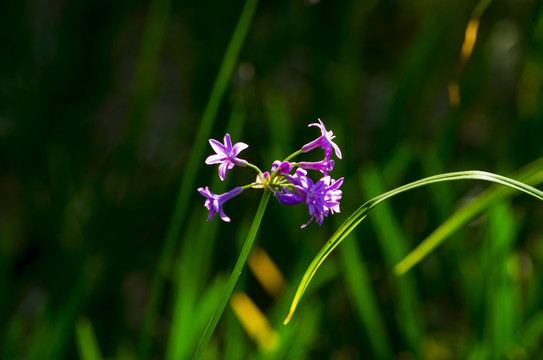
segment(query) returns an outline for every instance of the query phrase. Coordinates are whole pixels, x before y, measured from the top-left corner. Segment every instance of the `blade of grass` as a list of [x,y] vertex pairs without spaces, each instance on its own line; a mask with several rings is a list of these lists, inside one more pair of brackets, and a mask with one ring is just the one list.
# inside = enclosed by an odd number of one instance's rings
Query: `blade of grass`
[[322,319],[323,313],[321,303],[309,303],[311,311],[306,313],[300,320],[300,324],[293,333],[291,345],[287,350],[284,357],[276,357],[276,359],[306,359],[310,358],[311,345],[317,340],[318,342],[318,325]]
[[75,328],[77,345],[77,346],[80,357],[83,360],[97,360],[102,359],[101,353],[98,344],[92,324],[87,317],[81,317],[77,320]]
[[[423,258],[432,251],[451,235],[480,213],[488,208],[497,201],[513,194],[514,190],[501,187],[492,187],[480,195],[472,202],[468,205],[457,211],[436,229],[401,261],[395,266],[394,271],[398,276],[402,275],[419,262]],[[529,185],[540,185],[543,181],[543,157],[517,173],[514,177],[519,179]]]
[[366,268],[362,262],[362,260],[355,231],[351,235],[352,240],[345,243],[340,249],[341,260],[343,267],[343,275],[348,285],[349,293],[359,319],[369,339],[375,359],[390,359],[394,356],[391,351],[392,347],[384,324],[384,320],[378,307],[374,291],[370,283],[370,279]]
[[225,334],[224,349],[223,355],[225,360],[234,360],[247,358],[246,353],[246,344],[243,331],[240,324],[238,319],[234,316],[233,312],[226,312],[224,321],[226,328]]
[[517,327],[517,316],[515,304],[515,295],[512,280],[507,268],[507,261],[510,256],[515,238],[515,228],[513,215],[506,203],[500,202],[491,208],[489,212],[489,241],[485,242],[482,253],[483,257],[483,270],[487,271],[486,282],[485,306],[486,312],[484,336],[493,352],[494,357],[499,358],[505,355],[511,343],[513,335]]
[[229,279],[225,289],[219,301],[219,303],[204,333],[201,341],[197,349],[193,359],[197,360],[201,358],[216,326],[228,301],[236,283],[241,273],[242,268],[246,261],[251,248],[254,241],[267,204],[270,196],[270,192],[266,191],[262,197],[260,204],[256,212],[254,219],[239,257]]
[[223,59],[200,123],[193,147],[190,154],[183,179],[180,185],[173,212],[160,255],[158,266],[154,276],[145,316],[139,346],[138,359],[147,359],[152,336],[155,327],[159,305],[162,301],[167,277],[170,273],[175,252],[175,246],[180,233],[194,186],[195,181],[198,170],[202,163],[205,152],[205,147],[215,120],[219,107],[248,31],[258,4],[258,0],[247,0],[241,14]]
[[422,179],[405,185],[378,196],[368,201],[358,208],[340,227],[331,237],[313,260],[306,271],[300,283],[288,314],[284,322],[285,325],[289,322],[299,302],[312,278],[317,270],[327,257],[344,239],[367,215],[374,207],[383,201],[394,196],[409,190],[434,183],[447,181],[464,180],[468,179],[477,180],[481,180],[498,183],[526,193],[538,199],[543,200],[543,192],[530,186],[512,179],[503,176],[481,171],[474,170],[472,171],[466,171],[442,174]]
[[[217,230],[220,224],[217,220],[202,226],[202,220],[199,216],[193,223],[195,227],[190,226],[186,233],[186,238],[193,240],[184,242],[181,246],[177,257],[178,261],[175,272],[175,291],[172,314],[172,321],[165,359],[176,359],[188,357],[194,346],[195,329],[193,319],[198,297],[201,292],[201,285],[207,283],[211,269],[212,251],[215,245]],[[242,99],[234,99],[233,109],[227,127],[232,138],[239,138],[246,118],[246,109]],[[225,193],[230,181],[230,177],[222,181],[214,175],[211,187],[217,193]],[[198,272],[199,276],[195,278],[194,274]],[[189,335],[194,333],[193,337]]]
[[[420,342],[422,325],[419,320],[423,318],[420,313],[420,306],[415,289],[417,288],[414,277],[394,278],[391,279],[397,292],[396,300],[395,313],[400,331],[405,342],[412,351],[417,351]],[[387,268],[392,268],[407,253],[408,243],[394,214],[389,204],[385,203],[375,210],[375,214],[370,219],[377,233]],[[373,195],[377,194],[381,194],[385,192],[385,188],[380,174],[376,167],[369,166],[361,172],[361,186],[364,193],[368,198]]]
[[30,359],[62,359],[67,351],[74,325],[81,309],[98,280],[101,274],[99,261],[92,259],[82,263],[81,271],[70,294],[62,305],[55,311],[48,309],[40,321],[31,335],[31,338],[25,349],[25,353],[21,358]]
[[164,37],[169,20],[172,0],[153,0],[149,7],[149,12],[142,38],[140,51],[134,77],[134,82],[131,93],[130,102],[129,126],[125,148],[129,149],[133,149],[145,128],[145,122],[151,103],[153,90],[157,72]]

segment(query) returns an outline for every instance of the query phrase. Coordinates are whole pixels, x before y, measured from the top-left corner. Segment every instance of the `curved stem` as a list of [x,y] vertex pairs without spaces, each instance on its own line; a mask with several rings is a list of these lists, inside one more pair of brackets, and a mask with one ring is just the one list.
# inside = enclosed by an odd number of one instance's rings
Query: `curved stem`
[[298,155],[304,152],[301,149],[299,150],[288,156],[288,157],[283,160],[283,162],[288,161]]
[[[149,298],[146,308],[137,354],[137,359],[147,359],[151,346],[151,340],[154,333],[158,316],[159,307],[163,299],[167,281],[171,271],[177,242],[179,240],[182,227],[188,208],[191,195],[195,188],[194,184],[200,164],[203,160],[204,150],[225,92],[238,60],[239,55],[257,8],[258,0],[247,0],[231,38],[214,83],[199,126],[194,144],[186,169],[185,175],[179,187],[173,211],[161,251],[157,269],[153,279]],[[164,2],[157,0],[153,3]]]
[[252,224],[240,254],[220,299],[217,307],[208,324],[193,358],[193,360],[197,360],[201,359],[214,331],[217,324],[225,308],[240,275],[249,253],[253,244],[262,219],[266,207],[271,193],[267,191],[264,193]]
[[262,172],[257,166],[250,163],[248,163],[245,165],[257,171],[257,173],[261,174]]
[[367,215],[376,205],[385,200],[406,191],[429,184],[440,182],[469,179],[482,180],[498,183],[524,192],[543,201],[543,192],[533,187],[509,178],[499,175],[482,171],[475,170],[471,171],[467,171],[447,173],[429,177],[410,183],[380,195],[366,202],[351,215],[330,238],[310,264],[304,275],[293,300],[289,313],[283,324],[287,324],[290,320],[309,283],[317,270],[327,257],[341,242]]

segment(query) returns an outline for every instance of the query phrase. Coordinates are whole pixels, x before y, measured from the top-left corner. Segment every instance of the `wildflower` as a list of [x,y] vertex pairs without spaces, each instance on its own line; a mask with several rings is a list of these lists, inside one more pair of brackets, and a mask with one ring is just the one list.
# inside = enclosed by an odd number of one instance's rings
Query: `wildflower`
[[337,144],[336,144],[331,140],[335,138],[332,131],[327,131],[322,121],[318,119],[319,123],[313,123],[308,125],[309,127],[314,126],[318,126],[321,130],[321,136],[318,138],[307,144],[302,147],[302,152],[307,152],[316,148],[320,147],[325,150],[325,158],[330,159],[332,152],[332,148],[335,152],[336,156],[340,159],[342,158],[341,152]]
[[342,184],[344,178],[341,178],[336,181],[336,180],[331,179],[331,184],[327,187],[326,191],[325,200],[326,205],[328,206],[332,214],[340,212],[340,205],[339,201],[341,200],[342,196],[342,191],[338,189]]
[[203,196],[207,198],[204,205],[209,211],[208,222],[214,217],[218,212],[222,220],[226,222],[230,222],[230,218],[225,214],[222,208],[223,204],[228,200],[238,195],[243,191],[243,187],[237,187],[230,191],[226,193],[219,195],[214,194],[210,191],[207,186],[204,188],[201,187],[197,189]]
[[286,187],[282,187],[282,192],[278,190],[275,192],[275,196],[281,204],[286,205],[296,205],[302,202],[302,198],[298,195],[290,192]]
[[213,139],[208,140],[211,146],[216,153],[216,154],[209,156],[204,162],[209,165],[216,164],[220,164],[218,171],[220,179],[224,180],[228,170],[233,168],[234,165],[245,166],[248,164],[245,160],[237,158],[237,155],[249,146],[241,141],[232,146],[230,135],[226,134],[224,138],[224,144],[222,144],[218,141]]
[[[322,225],[324,217],[340,211],[339,204],[342,197],[342,192],[340,188],[343,182],[343,178],[336,181],[329,176],[329,172],[334,169],[334,162],[331,158],[333,152],[340,159],[342,155],[338,146],[332,141],[335,137],[332,131],[327,131],[322,121],[318,118],[318,123],[313,123],[308,126],[318,126],[321,130],[321,136],[287,157],[282,162],[278,160],[274,161],[270,171],[263,172],[256,166],[236,156],[249,146],[241,141],[232,146],[230,135],[225,135],[223,144],[211,138],[209,142],[216,154],[210,156],[205,160],[206,164],[219,164],[219,177],[224,181],[227,171],[236,165],[250,167],[257,172],[256,178],[253,182],[242,187],[238,187],[226,193],[220,195],[214,194],[206,187],[197,189],[206,198],[204,206],[209,210],[208,222],[218,213],[223,221],[229,222],[230,218],[225,214],[222,207],[225,202],[249,188],[271,191],[280,203],[286,205],[295,205],[303,203],[308,207],[310,219],[302,228],[306,226],[315,219],[318,224]],[[325,150],[325,157],[322,161],[314,162],[288,162],[294,157],[319,147]],[[316,182],[307,176],[307,170],[317,170],[323,173],[323,177]],[[295,169],[295,174],[290,173]]]
[[288,161],[282,162],[278,160],[276,160],[272,165],[271,172],[278,176],[283,175],[287,175],[294,167]]
[[308,170],[318,170],[322,172],[325,176],[328,176],[328,171],[332,171],[334,166],[334,161],[328,158],[326,158],[319,162],[299,162],[298,165],[300,168]]
[[332,180],[330,176],[325,176],[315,183],[307,176],[307,172],[302,169],[297,169],[295,176],[287,176],[288,180],[295,185],[294,190],[295,194],[299,195],[304,203],[308,206],[311,218],[306,224],[302,225],[302,229],[309,224],[314,218],[319,225],[322,225],[323,220],[331,211],[332,213],[340,212],[339,202],[343,193],[339,189],[343,182],[343,178],[336,181]]

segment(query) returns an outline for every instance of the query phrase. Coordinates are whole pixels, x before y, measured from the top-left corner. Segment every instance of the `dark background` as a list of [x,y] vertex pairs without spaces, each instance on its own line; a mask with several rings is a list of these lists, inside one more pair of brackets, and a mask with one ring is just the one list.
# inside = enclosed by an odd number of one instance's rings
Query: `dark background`
[[[217,169],[202,162],[212,149],[194,153],[195,139],[209,95],[244,2],[155,1],[50,1],[4,1],[0,6],[0,296],[0,358],[5,359],[68,359],[80,357],[76,325],[89,320],[104,358],[172,358],[171,343],[188,337],[184,358],[194,351],[202,326],[173,326],[177,302],[203,292],[218,274],[223,279],[232,268],[261,194],[250,189],[224,206],[232,223],[206,222],[207,212],[195,187],[217,184]],[[288,290],[279,300],[267,295],[247,270],[237,288],[246,292],[280,330],[286,306],[273,310],[280,301],[288,305],[303,270],[338,225],[370,196],[359,186],[366,173],[381,173],[383,191],[440,172],[478,169],[508,175],[542,156],[543,112],[543,3],[535,0],[491,1],[481,14],[476,45],[465,60],[460,55],[466,29],[477,3],[470,1],[323,1],[313,5],[300,0],[260,1],[209,136],[222,141],[233,113],[244,120],[234,140],[249,144],[242,157],[264,169],[318,136],[318,129],[306,127],[320,116],[344,153],[333,172],[333,178],[344,177],[342,213],[326,218],[324,225],[298,229],[309,218],[304,207],[282,207],[272,197],[257,240],[284,273]],[[398,358],[478,358],[536,358],[540,347],[523,345],[531,333],[538,344],[537,319],[543,294],[538,275],[543,260],[542,205],[525,195],[501,205],[513,229],[512,242],[503,258],[527,271],[520,280],[508,273],[515,302],[496,311],[516,314],[507,331],[507,350],[496,350],[486,309],[494,294],[484,290],[489,282],[485,266],[499,262],[485,244],[492,241],[492,219],[480,217],[414,270],[411,288],[418,300],[423,337],[413,344],[402,335],[402,309],[395,306],[397,295],[375,226],[363,221],[355,240],[370,277],[378,305],[386,325],[390,351]],[[298,356],[286,348],[273,356],[262,350],[247,336],[228,307],[207,354],[209,358],[236,358],[227,349],[237,339],[241,358],[378,358],[369,348],[368,331],[356,318],[340,258],[332,254],[320,287],[303,299],[299,311],[315,309],[314,325],[299,325],[298,334],[307,334]],[[148,356],[140,348],[145,307],[189,158],[199,156],[201,163],[176,241],[173,265],[185,264],[199,227],[218,226],[217,236],[203,249],[207,265],[189,264],[185,281],[170,270]],[[483,183],[466,181],[411,192],[391,201],[392,211],[410,250],[459,207],[488,187]],[[254,181],[252,170],[236,168],[229,172],[227,189]],[[188,312],[203,324],[217,300]],[[450,98],[449,84],[458,83],[460,102]],[[318,160],[319,152],[305,159]],[[281,337],[296,339],[292,332]]]

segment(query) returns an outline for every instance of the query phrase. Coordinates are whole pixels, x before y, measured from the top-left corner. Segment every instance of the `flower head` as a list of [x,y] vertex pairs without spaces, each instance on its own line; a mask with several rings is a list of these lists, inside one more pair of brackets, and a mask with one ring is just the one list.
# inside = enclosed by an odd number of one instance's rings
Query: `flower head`
[[[209,210],[208,222],[218,213],[223,221],[229,222],[230,218],[224,213],[223,204],[246,189],[261,189],[272,192],[280,203],[286,205],[295,205],[303,203],[308,207],[310,219],[302,228],[306,227],[314,218],[318,224],[322,225],[324,217],[331,213],[339,212],[342,193],[339,189],[343,182],[343,178],[336,181],[329,176],[329,172],[334,169],[334,160],[330,159],[333,152],[340,159],[342,155],[338,146],[332,141],[335,137],[332,131],[327,131],[322,121],[318,118],[318,122],[308,125],[319,127],[322,135],[281,161],[277,160],[271,165],[271,170],[263,172],[256,166],[243,159],[238,158],[238,154],[249,146],[245,143],[239,142],[233,145],[229,134],[225,135],[223,144],[213,139],[208,140],[215,153],[206,159],[206,164],[219,164],[219,179],[224,180],[228,170],[236,166],[247,166],[257,171],[256,179],[251,183],[220,195],[212,193],[208,187],[201,187],[197,190],[206,198],[204,206]],[[300,154],[319,147],[325,150],[325,157],[322,161],[314,162],[290,162],[289,160]],[[315,183],[308,175],[307,170],[317,170],[323,173],[323,177]]]
[[300,196],[302,200],[308,207],[311,218],[306,224],[302,225],[302,229],[309,224],[314,218],[319,225],[322,225],[323,219],[330,213],[340,212],[339,203],[343,193],[339,189],[343,182],[343,178],[336,181],[331,179],[330,176],[325,176],[315,183],[307,176],[307,172],[299,168],[294,176],[287,176],[288,180],[294,184],[294,193]]
[[204,205],[209,211],[208,222],[214,217],[218,212],[222,220],[226,222],[230,222],[230,218],[225,214],[222,208],[223,204],[228,200],[240,194],[244,190],[240,187],[237,187],[230,191],[221,195],[217,195],[211,192],[207,186],[204,188],[201,187],[197,189],[203,196],[207,198]]
[[332,148],[335,152],[336,156],[340,159],[342,158],[341,152],[337,144],[336,144],[331,140],[335,138],[332,131],[327,131],[322,121],[318,119],[319,123],[313,123],[308,125],[309,127],[314,126],[318,126],[321,130],[321,136],[318,138],[307,144],[302,147],[302,152],[307,152],[316,148],[320,147],[325,150],[325,158],[330,159],[332,154]]
[[228,170],[233,168],[234,165],[245,166],[248,164],[245,160],[237,158],[237,155],[249,146],[241,141],[232,146],[230,135],[226,134],[224,138],[224,144],[222,144],[218,141],[210,138],[209,142],[216,154],[209,156],[204,162],[209,165],[216,164],[220,164],[218,171],[220,179],[224,180]]

